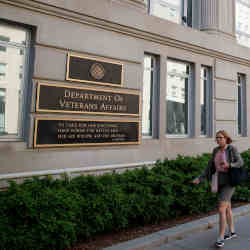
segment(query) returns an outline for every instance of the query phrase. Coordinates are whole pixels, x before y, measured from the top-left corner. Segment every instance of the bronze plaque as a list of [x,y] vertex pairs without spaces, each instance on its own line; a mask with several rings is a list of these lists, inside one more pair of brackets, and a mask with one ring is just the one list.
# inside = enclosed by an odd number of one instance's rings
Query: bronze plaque
[[66,80],[73,81],[90,83],[101,84],[105,85],[122,86],[123,78],[122,80],[123,70],[123,64],[117,62],[105,60],[99,60],[95,58],[81,56],[77,55],[73,55],[69,53],[67,60],[67,69]]
[[75,119],[59,118],[61,119],[53,118],[47,118],[41,117],[35,120],[34,148],[51,147],[67,147],[76,146],[117,145],[140,144],[140,123],[137,121],[118,121],[96,120]]
[[36,110],[38,112],[51,112],[74,113],[87,113],[92,114],[115,115],[127,115],[134,116],[138,117],[140,113],[140,95],[139,91],[134,91],[137,93],[130,93],[123,90],[123,91],[100,90],[92,88],[86,88],[74,87],[56,84],[38,83],[37,91]]

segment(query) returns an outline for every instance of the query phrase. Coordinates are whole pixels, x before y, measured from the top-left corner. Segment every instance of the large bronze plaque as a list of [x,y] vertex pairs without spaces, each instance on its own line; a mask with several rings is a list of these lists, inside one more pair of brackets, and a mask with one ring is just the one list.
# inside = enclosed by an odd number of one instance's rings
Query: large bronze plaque
[[60,147],[83,146],[109,145],[138,144],[140,143],[140,125],[138,121],[118,121],[96,120],[72,119],[67,119],[47,118],[41,117],[35,120],[34,148],[51,147]]
[[66,80],[73,81],[100,84],[118,86],[122,86],[123,82],[122,75],[123,77],[123,64],[116,62],[105,60],[98,60],[94,58],[75,55],[69,53],[67,60],[67,69]]
[[56,84],[38,83],[37,90],[36,112],[52,112],[75,113],[103,114],[106,115],[122,115],[139,116],[140,112],[140,95],[139,91],[134,91],[137,93],[130,93],[123,90],[123,91],[100,90],[92,88],[86,88],[74,87]]

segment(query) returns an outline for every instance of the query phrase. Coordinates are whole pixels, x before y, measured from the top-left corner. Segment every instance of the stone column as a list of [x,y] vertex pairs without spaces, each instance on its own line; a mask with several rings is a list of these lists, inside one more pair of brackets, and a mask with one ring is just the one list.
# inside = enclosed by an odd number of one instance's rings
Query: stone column
[[235,40],[235,0],[201,0],[200,10],[201,16],[200,26],[200,30],[209,33],[214,34]]

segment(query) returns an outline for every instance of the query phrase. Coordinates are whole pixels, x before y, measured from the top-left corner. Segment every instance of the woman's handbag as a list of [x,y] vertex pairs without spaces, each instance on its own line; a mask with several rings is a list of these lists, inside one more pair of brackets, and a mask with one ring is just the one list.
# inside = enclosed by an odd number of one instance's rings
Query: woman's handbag
[[248,173],[246,168],[242,167],[240,168],[230,168],[229,171],[230,178],[231,184],[232,186],[236,186],[240,184],[242,183],[240,182],[246,181],[248,178]]
[[218,172],[217,171],[212,175],[211,186],[211,192],[216,193],[218,192]]
[[[247,169],[243,166],[239,168],[229,168],[229,174],[230,178],[231,186],[236,186],[241,184],[241,182],[246,181],[248,178],[248,173]],[[233,162],[232,148],[231,150],[230,148],[230,162]]]

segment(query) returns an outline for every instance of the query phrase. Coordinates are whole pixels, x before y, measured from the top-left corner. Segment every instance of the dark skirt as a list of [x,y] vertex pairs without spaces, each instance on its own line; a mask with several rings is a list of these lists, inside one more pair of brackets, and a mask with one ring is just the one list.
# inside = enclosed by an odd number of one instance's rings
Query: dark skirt
[[221,185],[223,186],[219,186],[218,191],[218,200],[220,201],[224,201],[231,202],[231,199],[233,194],[235,190],[235,187],[233,187],[229,185]]

